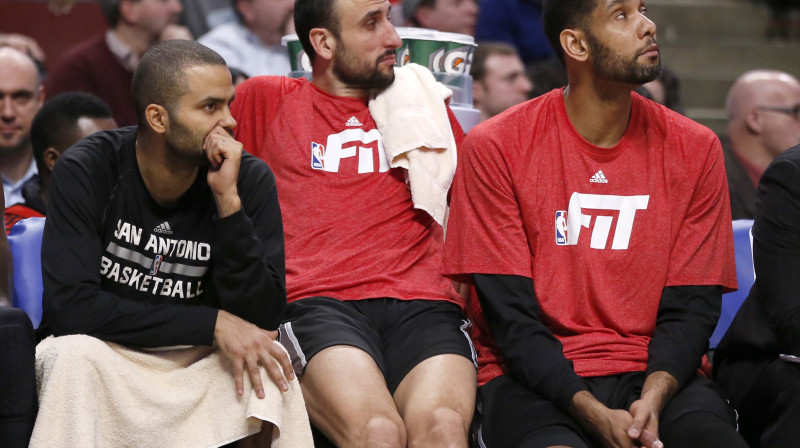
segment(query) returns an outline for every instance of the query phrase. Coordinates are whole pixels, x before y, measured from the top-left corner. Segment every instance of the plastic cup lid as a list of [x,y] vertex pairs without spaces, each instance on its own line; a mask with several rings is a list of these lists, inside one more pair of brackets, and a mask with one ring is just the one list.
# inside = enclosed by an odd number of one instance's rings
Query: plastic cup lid
[[295,41],[299,41],[299,38],[297,34],[288,34],[290,35],[286,35],[281,38],[281,45],[286,46],[290,42]]

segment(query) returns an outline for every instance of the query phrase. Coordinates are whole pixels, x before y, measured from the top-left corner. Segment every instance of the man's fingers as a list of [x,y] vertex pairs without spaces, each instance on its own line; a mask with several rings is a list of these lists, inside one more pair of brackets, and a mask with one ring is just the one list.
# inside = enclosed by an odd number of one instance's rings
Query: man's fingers
[[257,397],[263,399],[265,396],[257,359],[247,361],[247,366],[248,370],[251,380],[251,382],[256,393]]
[[649,448],[664,448],[663,444],[654,433],[646,429],[644,429],[639,439],[643,446]]
[[234,376],[236,391],[238,395],[243,395],[244,391],[243,384],[243,360],[240,358],[233,360]]
[[632,406],[631,411],[633,419],[629,428],[627,432],[629,437],[632,439],[638,439],[641,435],[644,428],[647,424],[649,420],[650,415],[646,408],[642,407],[636,407]]
[[272,357],[278,362],[283,370],[285,376],[291,381],[294,377],[294,370],[290,358],[288,354],[282,347],[278,341],[274,341],[270,345],[269,352]]
[[264,353],[262,356],[262,365],[273,382],[273,383],[277,385],[280,390],[284,392],[288,391],[289,387],[287,382],[281,369],[278,362],[268,353]]

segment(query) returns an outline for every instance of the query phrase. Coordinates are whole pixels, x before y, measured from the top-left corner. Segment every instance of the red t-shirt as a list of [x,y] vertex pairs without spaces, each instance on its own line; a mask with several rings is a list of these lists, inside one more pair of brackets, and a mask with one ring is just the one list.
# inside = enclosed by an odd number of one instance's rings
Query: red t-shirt
[[[382,139],[370,114],[366,100],[328,95],[305,80],[282,77],[256,77],[238,86],[232,112],[237,121],[236,137],[248,151],[263,159],[275,173],[285,233],[287,288],[289,301],[314,296],[323,296],[346,300],[391,297],[404,300],[417,299],[443,300],[463,305],[450,280],[440,274],[444,230],[425,212],[414,210],[403,169],[390,169],[382,145]],[[463,138],[463,133],[451,112],[451,124],[458,144]]]
[[[518,275],[532,278],[544,322],[563,345],[564,356],[573,362],[576,374],[587,377],[645,370],[660,299],[664,287],[678,285],[723,285],[726,289],[736,287],[729,200],[721,146],[715,135],[707,129],[634,93],[629,128],[616,146],[602,149],[587,142],[573,129],[566,112],[561,89],[514,108],[472,130],[466,139],[454,185],[443,272],[452,276],[473,273]],[[476,325],[474,337],[479,354],[481,384],[506,371],[499,351],[492,340],[474,292],[468,309]]]

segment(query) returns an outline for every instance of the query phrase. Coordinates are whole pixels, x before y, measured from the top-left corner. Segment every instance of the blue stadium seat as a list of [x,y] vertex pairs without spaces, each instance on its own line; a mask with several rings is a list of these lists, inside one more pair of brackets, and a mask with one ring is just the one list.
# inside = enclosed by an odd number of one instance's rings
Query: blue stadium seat
[[751,230],[754,220],[734,220],[733,225],[733,233],[735,252],[735,258],[737,274],[738,290],[723,295],[722,309],[718,324],[710,339],[709,348],[715,349],[724,335],[741,305],[748,295],[755,279],[752,254],[752,239]]
[[9,233],[8,238],[13,260],[13,282],[12,305],[25,311],[32,322],[34,328],[38,328],[41,321],[42,311],[42,295],[41,244],[45,218],[34,217],[21,220],[12,227]]

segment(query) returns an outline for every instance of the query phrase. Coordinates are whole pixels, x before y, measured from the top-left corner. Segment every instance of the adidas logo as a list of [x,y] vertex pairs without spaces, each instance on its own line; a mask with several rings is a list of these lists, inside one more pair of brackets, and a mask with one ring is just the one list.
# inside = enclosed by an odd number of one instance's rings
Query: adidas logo
[[590,180],[591,183],[608,183],[608,179],[603,174],[602,170],[599,170],[598,172],[594,174]]
[[170,226],[168,222],[166,222],[166,221],[154,228],[153,232],[163,234],[172,235],[173,233]]
[[348,127],[358,127],[362,126],[362,123],[354,116],[352,116],[347,120],[346,125]]

